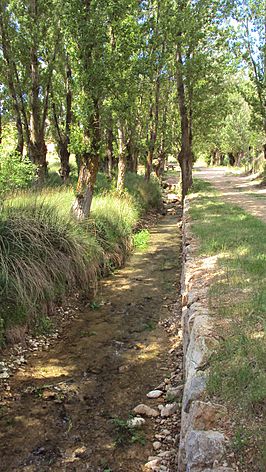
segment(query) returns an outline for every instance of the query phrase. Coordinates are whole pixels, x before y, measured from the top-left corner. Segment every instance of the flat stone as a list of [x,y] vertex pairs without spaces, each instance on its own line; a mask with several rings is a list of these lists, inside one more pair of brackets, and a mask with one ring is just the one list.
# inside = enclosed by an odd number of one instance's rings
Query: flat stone
[[175,401],[174,403],[168,404],[165,405],[161,410],[161,417],[164,418],[168,417],[172,415],[176,412],[178,408],[178,405]]
[[234,469],[233,469],[229,467],[225,467],[221,466],[222,467],[215,467],[211,469],[210,468],[202,470],[201,472],[235,472]]
[[141,404],[136,407],[135,407],[133,411],[137,414],[146,416],[151,417],[155,417],[159,416],[159,412],[156,410],[145,405],[145,404]]
[[191,428],[195,430],[199,430],[206,431],[214,429],[219,429],[218,426],[226,415],[227,413],[226,408],[221,405],[217,404],[213,404],[209,402],[195,401],[192,405],[190,410],[188,422],[189,422]]
[[152,390],[154,391],[150,391],[147,395],[148,398],[152,399],[156,399],[162,396],[163,394],[164,393],[160,390]]
[[214,431],[199,431],[191,430],[187,435],[185,439],[185,446],[186,460],[187,470],[198,467],[203,467],[207,468],[213,464],[215,460],[220,461],[225,451],[224,442],[225,444],[225,439],[224,435],[218,432]]
[[202,396],[206,389],[206,375],[203,373],[197,373],[197,374],[190,378],[186,383],[184,390],[183,403],[183,407],[185,412],[188,413],[192,402],[195,400],[198,400]]

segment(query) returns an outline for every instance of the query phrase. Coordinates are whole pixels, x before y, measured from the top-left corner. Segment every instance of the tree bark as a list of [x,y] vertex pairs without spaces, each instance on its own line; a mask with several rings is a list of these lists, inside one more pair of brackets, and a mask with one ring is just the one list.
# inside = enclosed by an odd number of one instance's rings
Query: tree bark
[[118,172],[117,185],[117,191],[122,194],[125,188],[125,184],[126,166],[127,166],[126,159],[126,145],[125,130],[123,125],[119,124],[118,130],[119,150]]
[[[100,141],[100,128],[99,105],[97,100],[94,100],[94,112],[91,118],[91,128],[92,138],[91,151],[83,154],[77,187],[76,198],[72,208],[73,213],[77,220],[81,221],[87,219],[90,213],[94,189],[96,181],[99,165]],[[89,129],[87,129],[87,133],[89,136]]]
[[180,165],[181,169],[182,179],[182,199],[183,201],[189,189],[192,185],[193,181],[192,176],[193,161],[192,144],[192,124],[189,118],[186,104],[185,89],[182,69],[183,65],[181,50],[181,46],[179,44],[177,47],[176,62],[176,74],[178,97],[180,115],[181,127],[181,147],[180,151],[178,155],[178,161]]
[[107,144],[106,153],[107,169],[107,173],[108,177],[111,181],[112,178],[113,172],[113,157],[114,159],[113,152],[113,132],[111,127],[108,127],[107,132]]
[[150,119],[151,123],[150,128],[150,133],[148,151],[147,155],[146,164],[145,179],[149,182],[151,174],[155,148],[157,136],[158,123],[159,119],[159,109],[160,87],[160,72],[158,72],[155,85],[155,97],[154,104],[151,105],[150,112]]
[[15,83],[15,76],[11,54],[9,41],[4,23],[4,6],[5,5],[1,4],[0,18],[0,22],[1,40],[2,46],[3,56],[7,65],[7,79],[9,91],[12,99],[12,104],[16,123],[17,133],[17,142],[16,151],[22,155],[24,146],[23,127],[20,107],[19,98],[16,90]]

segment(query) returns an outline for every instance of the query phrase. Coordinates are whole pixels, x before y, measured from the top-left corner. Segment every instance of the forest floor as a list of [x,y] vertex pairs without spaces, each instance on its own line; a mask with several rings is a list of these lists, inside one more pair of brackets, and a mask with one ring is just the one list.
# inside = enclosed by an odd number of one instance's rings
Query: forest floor
[[[179,335],[181,309],[179,300],[181,231],[179,227],[181,209],[176,202],[173,209],[169,208],[165,216],[159,216],[156,223],[150,228],[150,240],[147,248],[132,255],[124,269],[118,270],[102,281],[95,301],[86,307],[74,307],[75,314],[70,318],[59,336],[47,350],[34,350],[26,355],[26,360],[0,391],[0,472],[7,472],[60,472],[64,471],[79,472],[134,472],[141,471],[148,458],[169,451],[178,441],[179,410],[170,418],[145,418],[146,423],[141,430],[132,430],[127,427],[127,421],[137,405],[143,403],[153,408],[165,402],[162,398],[148,399],[146,394],[160,385],[161,390],[165,392],[170,384],[174,387],[182,385],[182,342]],[[152,445],[156,434],[160,433],[163,427],[168,432],[164,434],[160,451],[155,452]]]
[[257,182],[252,175],[247,176],[241,175],[234,175],[229,173],[227,168],[217,167],[219,168],[195,168],[194,173],[194,177],[209,181],[221,194],[222,198],[225,202],[234,204],[239,206],[249,213],[265,222],[266,222],[266,187]]

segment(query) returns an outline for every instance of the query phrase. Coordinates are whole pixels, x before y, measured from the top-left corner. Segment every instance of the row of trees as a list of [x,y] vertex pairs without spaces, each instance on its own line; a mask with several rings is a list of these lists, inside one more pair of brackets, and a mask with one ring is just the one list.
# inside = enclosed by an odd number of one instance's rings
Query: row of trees
[[[136,172],[138,160],[145,161],[145,177],[149,181],[155,156],[159,167],[163,167],[167,155],[177,155],[182,173],[183,197],[192,183],[192,168],[195,151],[200,149],[207,153],[220,152],[228,124],[239,106],[243,110],[246,105],[250,116],[247,128],[254,122],[253,130],[266,134],[266,118],[265,95],[266,85],[265,6],[263,1],[191,0],[30,0],[1,0],[0,31],[1,44],[0,67],[1,78],[0,99],[1,130],[8,121],[16,122],[18,153],[26,153],[37,167],[39,183],[43,183],[47,174],[47,141],[52,138],[56,144],[61,163],[61,177],[66,182],[70,173],[69,156],[73,151],[79,163],[79,177],[74,211],[80,220],[89,214],[98,168],[103,162],[111,177],[115,157],[118,161],[117,189],[123,191],[126,168]],[[250,72],[250,78],[245,74],[238,74],[239,80],[232,79],[240,69],[245,69],[244,60]]]

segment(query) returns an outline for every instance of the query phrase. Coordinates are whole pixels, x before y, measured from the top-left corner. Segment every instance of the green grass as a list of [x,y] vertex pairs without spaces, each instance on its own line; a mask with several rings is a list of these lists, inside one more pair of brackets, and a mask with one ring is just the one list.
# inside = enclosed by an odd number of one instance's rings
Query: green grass
[[148,247],[149,246],[150,234],[148,230],[146,229],[138,232],[134,235],[133,240],[134,246],[137,250],[141,251],[145,251]]
[[74,199],[74,193],[72,187],[61,187],[39,191],[24,191],[9,199],[4,203],[0,218],[0,258],[1,262],[0,279],[1,300],[0,305],[0,330],[2,342],[7,333],[14,326],[34,323],[42,330],[48,329],[46,314],[50,312],[50,303],[62,300],[65,295],[75,290],[84,292],[86,296],[94,293],[99,275],[105,274],[112,268],[122,266],[128,253],[133,246],[133,234],[139,220],[146,210],[159,205],[160,193],[158,185],[154,180],[147,184],[141,176],[128,175],[128,189],[124,196],[120,196],[115,192],[107,192],[104,185],[101,193],[96,194],[93,200],[91,218],[80,225],[72,218],[70,210]]
[[[247,431],[245,438],[252,437],[260,445],[261,429],[260,421],[255,421],[263,412],[266,396],[266,347],[265,338],[266,316],[266,224],[248,214],[239,207],[224,203],[207,182],[195,182],[194,193],[198,192],[197,198],[192,199],[190,211],[192,219],[192,228],[194,233],[200,241],[200,254],[204,256],[217,255],[220,272],[219,276],[210,288],[209,299],[210,311],[219,321],[219,333],[223,339],[220,343],[219,347],[212,357],[208,387],[209,394],[214,395],[229,404],[239,422],[246,421]],[[258,458],[257,470],[264,470],[262,463]],[[263,456],[261,450],[261,461]]]
[[132,444],[138,443],[145,447],[146,439],[144,433],[138,429],[130,426],[127,422],[131,419],[129,416],[129,420],[126,420],[118,418],[113,418],[111,421],[114,427],[115,438],[115,442],[116,446],[126,446]]

